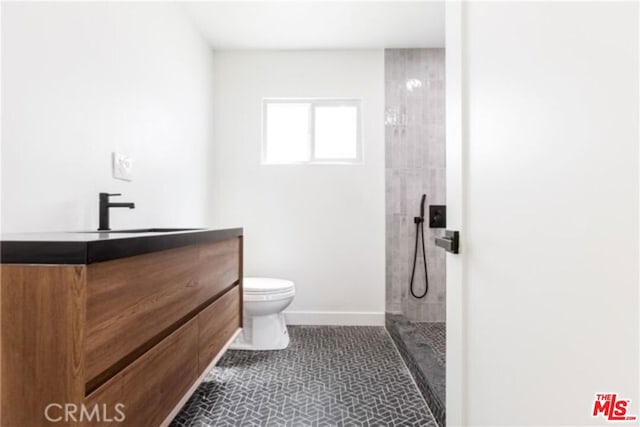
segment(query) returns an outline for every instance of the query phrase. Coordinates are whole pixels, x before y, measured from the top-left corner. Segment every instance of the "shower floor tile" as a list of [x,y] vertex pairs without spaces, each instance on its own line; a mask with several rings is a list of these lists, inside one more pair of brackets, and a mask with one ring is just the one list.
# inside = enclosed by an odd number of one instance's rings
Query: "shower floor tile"
[[386,313],[386,326],[398,349],[437,421],[443,427],[446,423],[446,410],[445,406],[446,384],[446,330],[445,323],[419,323],[409,322],[403,315]]
[[292,326],[290,330],[291,342],[287,349],[279,351],[228,351],[203,382],[172,423],[172,427],[193,426],[407,426],[436,427],[437,424],[384,328],[373,327]]

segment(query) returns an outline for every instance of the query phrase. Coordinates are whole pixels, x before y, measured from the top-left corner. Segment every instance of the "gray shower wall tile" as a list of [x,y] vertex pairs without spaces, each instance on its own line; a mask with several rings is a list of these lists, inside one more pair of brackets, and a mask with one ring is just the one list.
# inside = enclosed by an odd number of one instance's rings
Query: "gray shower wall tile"
[[389,168],[385,170],[386,184],[386,210],[391,215],[399,214],[401,209],[400,201],[401,197],[401,180],[400,173],[395,169]]
[[[386,176],[387,254],[386,297],[387,311],[394,312],[401,310],[413,321],[445,321],[445,261],[444,252],[433,244],[434,237],[443,231],[425,228],[428,264],[429,292],[426,298],[418,300],[410,295],[409,288],[415,241],[415,225],[412,218],[418,215],[421,194],[427,194],[427,204],[445,204],[446,197],[445,190],[446,163],[445,142],[444,49],[390,49],[385,51],[385,98]],[[424,288],[424,269],[419,267],[415,274],[416,289],[419,293]],[[419,83],[406,84],[413,78]],[[419,252],[418,264],[423,263]]]
[[[445,167],[445,148],[444,144],[431,144],[428,148],[429,153],[428,164],[428,169],[436,169]],[[434,135],[433,140],[438,141],[440,138],[437,137],[437,131],[431,134]]]
[[416,207],[419,202],[415,197],[411,198],[411,196],[419,193],[420,189],[416,181],[420,178],[416,176],[416,170],[413,168],[408,168],[403,171],[406,178],[406,188],[405,201],[408,211],[407,213],[416,214]]
[[436,168],[432,169],[428,169],[427,191],[433,204],[438,204],[442,205],[446,204],[446,191],[445,187],[446,179],[446,170],[443,168]]
[[423,123],[424,114],[423,110],[428,107],[425,104],[426,99],[422,94],[423,89],[417,89],[416,91],[412,92],[408,95],[406,100],[407,110],[407,125],[412,126],[419,125]]
[[[393,167],[400,169],[408,167],[409,159],[409,153],[408,148],[411,143],[410,136],[406,125],[401,125],[396,128],[395,137],[396,143],[394,147],[397,151],[396,150],[394,158],[396,161]],[[401,107],[401,116],[404,117],[402,111],[405,111],[405,109]]]
[[392,303],[388,303],[386,307],[386,313],[397,314],[402,314],[403,311],[402,308],[401,304]]
[[446,316],[445,313],[445,305],[440,303],[425,303],[427,304],[422,304],[421,309],[419,314],[419,318],[415,319],[415,321],[428,322],[440,322],[445,321]]
[[445,304],[419,301],[420,300],[407,300],[403,306],[402,311],[409,321],[414,322],[437,322],[444,321],[446,317],[445,308]]
[[393,153],[391,141],[393,131],[391,126],[385,126],[385,141],[389,141],[385,145],[385,169],[391,169],[393,164]]
[[420,55],[418,60],[421,73],[421,77],[424,78],[427,88],[429,87],[430,78],[429,74],[432,70],[438,66],[435,51],[435,49],[429,49],[421,55]]

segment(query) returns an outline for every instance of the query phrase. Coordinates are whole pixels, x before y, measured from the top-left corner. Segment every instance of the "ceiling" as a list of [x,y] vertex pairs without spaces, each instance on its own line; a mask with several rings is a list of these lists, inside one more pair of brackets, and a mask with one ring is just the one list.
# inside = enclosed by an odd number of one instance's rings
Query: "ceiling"
[[416,48],[421,47],[444,47],[444,3],[432,1],[253,1],[212,1],[208,2],[191,2],[183,4],[187,13],[212,48],[219,50],[244,49],[295,50],[326,49]]

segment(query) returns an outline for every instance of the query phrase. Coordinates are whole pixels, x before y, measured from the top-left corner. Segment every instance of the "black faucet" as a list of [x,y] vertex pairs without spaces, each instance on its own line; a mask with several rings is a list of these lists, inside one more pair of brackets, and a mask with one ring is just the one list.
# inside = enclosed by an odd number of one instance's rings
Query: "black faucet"
[[109,196],[120,196],[120,194],[99,193],[99,226],[98,231],[110,231],[109,222],[109,208],[120,207],[125,207],[131,209],[135,209],[135,203],[113,203],[109,202]]

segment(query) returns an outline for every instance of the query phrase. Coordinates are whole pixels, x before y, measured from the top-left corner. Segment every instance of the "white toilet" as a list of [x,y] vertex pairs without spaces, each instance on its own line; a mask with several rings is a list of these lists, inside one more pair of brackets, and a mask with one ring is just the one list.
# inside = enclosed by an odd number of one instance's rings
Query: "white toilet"
[[244,277],[243,282],[243,329],[229,349],[239,350],[277,350],[286,348],[290,342],[284,317],[283,311],[292,301],[295,295],[295,286],[292,281],[280,279]]

